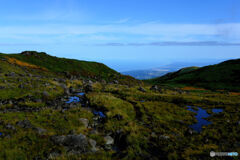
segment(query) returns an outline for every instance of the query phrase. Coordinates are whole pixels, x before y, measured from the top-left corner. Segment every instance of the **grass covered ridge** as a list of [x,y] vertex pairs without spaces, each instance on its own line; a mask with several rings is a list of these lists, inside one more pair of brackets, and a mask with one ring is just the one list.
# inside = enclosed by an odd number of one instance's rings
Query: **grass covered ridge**
[[198,68],[187,68],[179,70],[179,71],[167,74],[164,76],[150,80],[147,80],[147,82],[157,84],[168,84],[174,86],[178,86],[182,85],[189,86],[202,87],[207,89],[218,90],[224,90],[239,91],[240,89],[240,59],[234,59],[236,60],[231,60],[227,61],[214,65]]

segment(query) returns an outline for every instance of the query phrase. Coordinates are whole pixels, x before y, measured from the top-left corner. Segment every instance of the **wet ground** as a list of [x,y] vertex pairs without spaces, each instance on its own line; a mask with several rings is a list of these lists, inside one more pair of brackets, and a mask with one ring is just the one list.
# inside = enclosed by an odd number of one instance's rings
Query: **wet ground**
[[[211,116],[212,115],[208,114],[206,110],[200,107],[187,106],[189,111],[191,111],[195,113],[196,113],[196,114],[195,118],[197,119],[197,123],[190,125],[191,128],[198,132],[201,132],[202,128],[202,126],[205,126],[211,124],[211,122],[206,120],[205,118],[207,118]],[[223,109],[212,109],[213,114],[214,113],[218,113],[223,112]]]

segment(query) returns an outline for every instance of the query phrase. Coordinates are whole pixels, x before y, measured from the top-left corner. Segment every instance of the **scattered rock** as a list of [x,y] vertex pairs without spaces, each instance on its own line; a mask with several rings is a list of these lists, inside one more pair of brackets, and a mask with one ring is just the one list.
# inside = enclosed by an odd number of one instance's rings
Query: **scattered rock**
[[48,157],[48,159],[55,159],[62,154],[58,152],[51,152]]
[[10,104],[13,104],[12,100],[10,100],[9,99],[8,104],[12,105]]
[[66,83],[66,80],[64,79],[60,79],[62,78],[58,79],[58,82],[62,83]]
[[5,87],[4,86],[0,86],[0,89],[5,89]]
[[119,84],[118,80],[114,80],[113,83],[115,84]]
[[91,85],[94,83],[90,80],[89,79],[87,83]]
[[189,129],[188,128],[187,133],[191,135],[194,133],[195,133],[195,131],[191,129]]
[[33,100],[34,102],[41,103],[42,101],[42,100],[38,98]]
[[10,72],[12,73],[5,74],[5,76],[10,77],[15,77],[16,76],[15,72]]
[[26,128],[33,128],[33,126],[30,122],[29,120],[22,120],[24,121],[19,121],[16,123],[19,127]]
[[65,84],[60,84],[60,87],[62,87],[64,91],[65,96],[66,95],[70,95],[70,94],[69,90]]
[[159,89],[157,85],[154,85],[149,89],[153,91],[158,91]]
[[170,138],[170,137],[165,135],[161,135],[160,134],[159,139],[165,139],[166,140]]
[[7,124],[5,127],[6,129],[15,130],[17,129],[12,125],[11,124]]
[[98,147],[97,149],[96,146],[97,142],[95,140],[91,139],[89,139],[89,143],[91,147],[91,151],[94,152],[98,151]]
[[89,120],[85,118],[81,118],[78,120],[80,120],[82,124],[86,127],[88,127],[89,121]]
[[157,136],[155,132],[152,132],[151,135],[151,137],[156,138]]
[[43,93],[42,94],[44,99],[48,99],[50,96],[48,92],[47,91],[43,91]]
[[89,133],[90,134],[99,134],[97,130],[96,129],[92,129]]
[[89,148],[88,141],[85,135],[81,134],[77,135],[71,135],[63,136],[65,135],[59,136],[54,136],[51,138],[54,143],[58,145],[62,145],[62,146],[66,147],[67,151],[75,154],[85,153],[88,152],[88,146]]
[[110,145],[114,144],[114,139],[110,136],[105,136],[104,139],[106,143],[106,145]]
[[38,128],[34,128],[34,130],[36,130],[39,135],[43,135],[48,131],[46,129],[40,128],[36,127]]
[[146,90],[144,88],[140,87],[137,89],[142,92],[146,92]]

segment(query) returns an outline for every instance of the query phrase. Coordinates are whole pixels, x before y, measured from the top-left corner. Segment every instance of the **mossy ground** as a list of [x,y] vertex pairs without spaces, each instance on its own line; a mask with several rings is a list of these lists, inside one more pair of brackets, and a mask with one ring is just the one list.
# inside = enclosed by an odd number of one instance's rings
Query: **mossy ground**
[[[2,104],[0,107],[0,131],[2,135],[0,137],[0,159],[28,159],[39,158],[46,159],[51,152],[56,150],[62,153],[55,159],[166,159],[185,159],[189,160],[200,159],[211,159],[209,155],[209,151],[217,151],[221,152],[234,151],[240,153],[240,107],[240,95],[228,93],[227,91],[191,90],[186,91],[179,89],[168,87],[162,87],[162,93],[150,90],[151,85],[145,84],[141,85],[147,92],[138,91],[139,85],[109,84],[98,82],[93,82],[93,91],[86,94],[89,104],[93,109],[103,111],[107,117],[98,127],[98,133],[92,133],[92,128],[86,128],[79,118],[87,118],[92,125],[94,114],[79,104],[73,108],[67,109],[63,113],[61,109],[53,108],[46,103],[64,95],[64,91],[59,82],[52,80],[58,75],[40,72],[36,69],[25,69],[16,65],[9,65],[6,61],[1,61],[0,66],[1,70],[0,77],[0,100],[5,100],[23,98],[29,96],[43,100],[40,102],[36,102],[29,100],[19,103],[19,107],[23,106],[33,108],[41,108],[41,110],[29,112],[22,111],[16,112],[2,112],[3,110],[13,108],[15,104]],[[81,133],[96,141],[100,151],[79,155],[68,155],[63,146],[56,146],[49,138],[54,135],[67,135],[71,133],[77,134]],[[189,133],[189,125],[196,122],[193,112],[187,110],[187,105],[198,106],[205,109],[220,108],[224,108],[223,112],[218,114],[210,113],[212,116],[207,119],[213,123],[205,127],[201,133]],[[21,120],[26,120],[30,121],[32,125],[38,128],[42,128],[47,131],[40,135],[35,129],[29,128],[22,128],[15,124]],[[104,149],[105,142],[103,137],[109,133],[115,138],[115,150],[108,150]],[[64,82],[67,87],[73,86],[76,90],[84,87],[84,81],[80,79],[76,80],[68,80]],[[6,76],[5,74],[11,72],[15,72],[16,76]],[[9,124],[15,127],[15,129],[10,129],[6,127]],[[41,93],[45,91],[50,95],[46,97]],[[24,87],[19,87],[20,84],[24,84]],[[29,72],[33,76],[27,76]],[[40,74],[41,77],[35,76]]]

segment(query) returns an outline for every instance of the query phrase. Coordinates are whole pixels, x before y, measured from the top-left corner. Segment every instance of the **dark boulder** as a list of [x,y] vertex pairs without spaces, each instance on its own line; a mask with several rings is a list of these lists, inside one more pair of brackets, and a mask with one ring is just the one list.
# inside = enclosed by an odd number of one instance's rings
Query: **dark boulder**
[[5,76],[10,77],[15,77],[16,76],[15,72],[10,72],[12,73],[5,74]]
[[7,87],[1,86],[0,85],[0,89],[5,89]]
[[30,122],[29,120],[22,120],[24,121],[19,121],[15,124],[22,128],[33,128],[33,126]]
[[93,90],[93,88],[91,84],[89,84],[84,87],[85,92],[92,92]]
[[154,85],[149,89],[153,91],[158,91],[158,89],[159,89],[157,85]]
[[48,130],[41,128],[37,127],[33,129],[40,135],[44,135],[47,131]]
[[154,85],[149,89],[155,92],[161,92],[162,94],[162,89],[157,86],[158,85]]
[[16,129],[13,125],[9,124],[8,124],[4,127],[7,129],[12,130],[16,130]]
[[140,87],[137,89],[142,92],[146,92],[146,90],[144,88]]
[[54,143],[58,145],[64,146],[69,151],[67,152],[80,153],[85,153],[89,151],[89,146],[88,141],[85,135],[81,134],[77,135],[70,135],[54,136],[51,138]]

